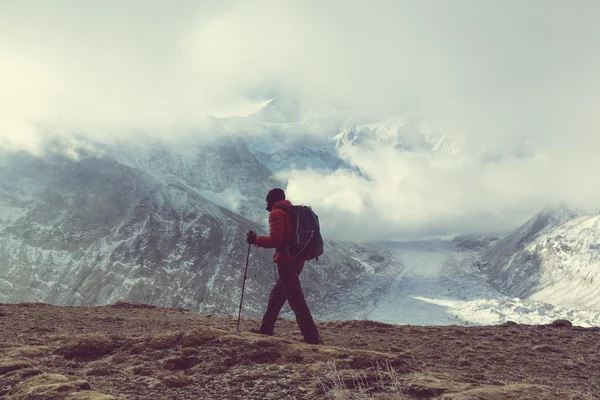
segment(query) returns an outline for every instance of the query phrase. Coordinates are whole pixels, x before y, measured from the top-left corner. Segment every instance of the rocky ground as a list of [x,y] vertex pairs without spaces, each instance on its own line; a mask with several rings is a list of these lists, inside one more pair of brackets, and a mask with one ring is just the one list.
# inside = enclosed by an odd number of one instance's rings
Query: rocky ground
[[303,344],[294,321],[280,320],[275,337],[265,337],[247,332],[259,322],[249,319],[242,321],[242,334],[236,334],[236,319],[232,317],[198,314],[181,309],[163,309],[142,304],[120,303],[104,307],[59,307],[43,304],[22,303],[14,305],[0,303],[0,399],[75,399],[84,400],[137,399],[496,399],[600,399],[600,329],[575,327],[563,324],[533,326],[510,324],[480,327],[432,327],[398,326],[365,321],[318,322],[326,346],[312,346]]

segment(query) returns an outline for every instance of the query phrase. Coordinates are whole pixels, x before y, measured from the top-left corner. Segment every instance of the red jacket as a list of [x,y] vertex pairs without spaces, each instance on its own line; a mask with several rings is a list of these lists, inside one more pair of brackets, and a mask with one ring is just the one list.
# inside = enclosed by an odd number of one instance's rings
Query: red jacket
[[[293,231],[293,224],[290,215],[286,210],[275,208],[278,206],[286,206],[291,207],[292,203],[287,200],[277,201],[273,206],[274,208],[270,213],[269,218],[269,236],[258,236],[256,239],[256,244],[258,247],[269,248],[275,248],[280,250],[292,239]],[[285,260],[288,255],[280,251],[277,251],[274,256],[274,260],[277,261]]]

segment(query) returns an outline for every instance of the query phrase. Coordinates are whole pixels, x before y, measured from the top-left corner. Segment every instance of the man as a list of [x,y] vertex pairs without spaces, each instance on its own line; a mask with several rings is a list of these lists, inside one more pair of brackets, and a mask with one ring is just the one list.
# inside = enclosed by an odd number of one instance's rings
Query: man
[[274,260],[277,265],[278,279],[270,294],[266,311],[259,330],[252,330],[253,332],[273,336],[275,324],[281,309],[287,300],[296,316],[296,320],[307,344],[323,344],[305,299],[300,283],[299,276],[304,266],[304,260],[296,260],[288,254],[287,245],[291,242],[294,231],[293,221],[290,214],[285,208],[292,208],[292,203],[286,199],[285,192],[281,189],[276,188],[269,192],[266,199],[267,206],[266,210],[270,212],[269,219],[269,225],[270,231],[269,236],[256,236],[255,232],[250,231],[247,236],[248,243],[265,248],[275,248]]

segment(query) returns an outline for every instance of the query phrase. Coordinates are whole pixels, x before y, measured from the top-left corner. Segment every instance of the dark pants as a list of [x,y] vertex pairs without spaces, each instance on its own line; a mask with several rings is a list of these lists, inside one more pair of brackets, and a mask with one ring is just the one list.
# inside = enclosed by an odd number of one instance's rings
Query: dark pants
[[295,314],[298,325],[307,343],[320,344],[320,338],[316,327],[302,291],[299,276],[304,266],[304,261],[283,261],[277,263],[277,267],[279,276],[277,281],[270,294],[268,302],[267,309],[262,321],[260,332],[266,334],[273,334],[275,324],[281,309],[287,300],[291,308]]

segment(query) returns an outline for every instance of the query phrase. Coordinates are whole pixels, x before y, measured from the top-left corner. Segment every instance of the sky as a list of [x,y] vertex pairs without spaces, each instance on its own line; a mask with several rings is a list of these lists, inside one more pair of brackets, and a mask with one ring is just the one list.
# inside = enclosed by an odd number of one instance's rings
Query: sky
[[[0,0],[0,146],[36,151],[52,124],[93,131],[100,138],[113,129],[167,132],[169,127],[202,125],[204,116],[248,115],[276,93],[295,98],[307,109],[327,102],[342,103],[359,113],[383,118],[408,112],[434,125],[449,136],[465,138],[466,156],[444,162],[422,154],[410,157],[383,149],[367,154],[348,155],[355,162],[371,166],[373,182],[314,171],[291,174],[290,188],[298,194],[313,193],[316,178],[330,191],[310,195],[311,200],[334,213],[331,218],[361,226],[397,208],[389,234],[499,229],[522,221],[524,217],[545,204],[564,201],[577,205],[592,205],[600,201],[600,188],[594,173],[599,169],[600,124],[597,110],[600,94],[600,2],[589,0],[572,1],[544,0],[515,1],[441,0],[347,0],[149,1]],[[512,157],[494,164],[480,164],[481,150],[503,153],[526,141],[535,149],[535,157],[524,160]],[[362,204],[352,212],[326,208],[332,197],[343,204]],[[378,232],[385,219],[369,225]],[[408,180],[398,179],[393,171],[401,171]]]

